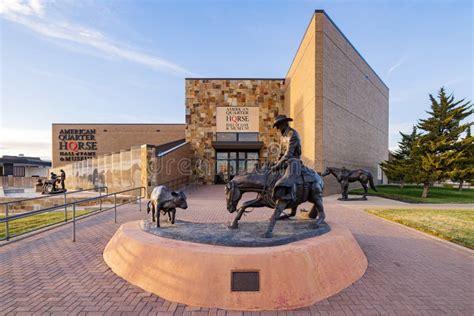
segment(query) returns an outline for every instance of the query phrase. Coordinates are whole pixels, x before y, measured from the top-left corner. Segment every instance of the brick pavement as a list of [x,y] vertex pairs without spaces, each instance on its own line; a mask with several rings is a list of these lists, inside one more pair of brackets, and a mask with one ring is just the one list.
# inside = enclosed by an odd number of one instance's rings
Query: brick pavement
[[[273,314],[268,312],[256,313],[230,312],[214,309],[205,309],[173,303],[135,287],[115,275],[105,264],[102,258],[102,252],[107,242],[121,223],[146,217],[146,212],[139,213],[135,204],[118,208],[118,224],[113,224],[113,212],[109,211],[79,222],[77,226],[77,243],[71,243],[71,226],[64,226],[0,248],[0,314],[148,314],[171,315],[261,315]],[[345,225],[353,232],[369,260],[369,266],[365,275],[353,285],[336,295],[310,307],[277,314],[300,315],[314,314],[325,315],[379,314],[396,315],[421,314],[469,315],[474,311],[473,252],[438,241],[422,234],[382,220],[359,210],[343,207],[340,203],[329,199],[325,204],[329,220]],[[178,218],[205,221],[226,221],[232,218],[225,210],[222,187],[210,186],[189,193],[189,210],[178,210]],[[268,218],[271,211],[259,209],[249,215],[243,220],[260,220]]]

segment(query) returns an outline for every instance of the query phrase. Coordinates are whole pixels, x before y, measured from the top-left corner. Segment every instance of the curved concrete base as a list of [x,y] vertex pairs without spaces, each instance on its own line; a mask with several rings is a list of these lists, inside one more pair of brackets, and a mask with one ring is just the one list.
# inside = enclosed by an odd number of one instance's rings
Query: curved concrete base
[[[228,247],[194,243],[163,238],[143,231],[138,220],[121,225],[104,250],[103,259],[115,273],[131,283],[170,301],[203,307],[214,307],[233,310],[281,310],[298,308],[310,305],[337,293],[361,278],[367,267],[367,259],[349,230],[331,223],[331,231],[323,235],[280,246],[256,248]],[[259,291],[249,292],[231,292],[231,276],[233,271],[258,271],[260,280]]]

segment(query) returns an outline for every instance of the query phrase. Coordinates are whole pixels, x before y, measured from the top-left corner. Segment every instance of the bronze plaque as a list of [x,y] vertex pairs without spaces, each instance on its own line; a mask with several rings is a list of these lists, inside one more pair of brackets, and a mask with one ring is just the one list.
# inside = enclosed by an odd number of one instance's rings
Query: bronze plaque
[[240,271],[238,272],[232,272],[231,281],[231,291],[235,292],[244,291],[260,291],[259,272],[255,271]]

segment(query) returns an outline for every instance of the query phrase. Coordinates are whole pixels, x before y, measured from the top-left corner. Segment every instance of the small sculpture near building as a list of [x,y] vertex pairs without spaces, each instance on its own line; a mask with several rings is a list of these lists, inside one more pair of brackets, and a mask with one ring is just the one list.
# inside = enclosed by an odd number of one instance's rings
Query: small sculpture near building
[[63,169],[60,169],[60,179],[61,189],[65,191],[66,190],[65,185],[66,174]]
[[167,187],[163,185],[161,185],[154,188],[150,196],[150,199],[147,205],[147,213],[152,212],[152,221],[155,222],[155,215],[156,219],[157,227],[160,227],[160,212],[163,212],[163,216],[164,215],[168,214],[169,221],[173,224],[175,223],[176,209],[177,208],[187,209],[186,195],[181,191],[176,192],[171,190]]
[[367,200],[368,186],[369,183],[371,190],[377,191],[375,187],[372,174],[369,171],[361,169],[351,170],[344,168],[327,167],[322,176],[324,177],[331,174],[337,179],[341,186],[342,197],[338,200],[345,201],[349,200],[348,194],[349,184],[358,180],[363,187],[364,191],[362,198],[353,200]]
[[[58,175],[53,172],[50,173],[50,179],[43,182],[42,189],[42,194],[56,194],[63,193],[67,191],[65,187],[65,180],[66,176],[65,172],[61,169],[60,171],[61,173],[59,177],[58,176]],[[57,186],[59,184],[61,185],[61,189],[58,189]]]

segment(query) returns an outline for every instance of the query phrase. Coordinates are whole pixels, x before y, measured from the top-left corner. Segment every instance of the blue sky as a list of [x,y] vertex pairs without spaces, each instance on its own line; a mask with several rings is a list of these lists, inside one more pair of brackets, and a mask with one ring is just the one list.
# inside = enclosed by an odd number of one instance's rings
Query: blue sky
[[118,122],[129,123],[184,122],[184,78],[196,76],[209,77],[284,77],[288,69],[314,9],[324,9],[390,88],[390,148],[396,147],[399,130],[408,131],[429,106],[428,93],[436,93],[442,85],[457,97],[472,100],[473,84],[473,9],[471,1],[259,1],[150,1],[82,1],[0,0],[0,70],[0,154],[20,154],[51,157],[51,122]]

